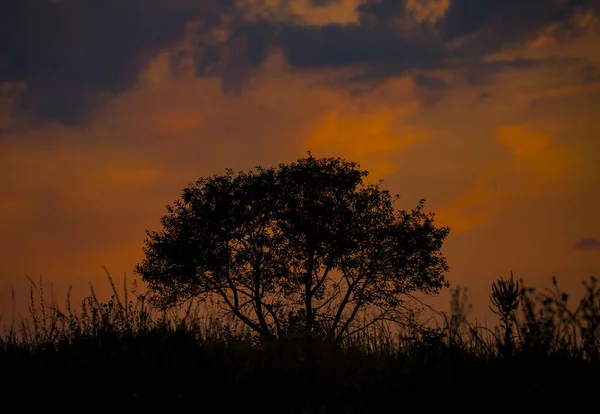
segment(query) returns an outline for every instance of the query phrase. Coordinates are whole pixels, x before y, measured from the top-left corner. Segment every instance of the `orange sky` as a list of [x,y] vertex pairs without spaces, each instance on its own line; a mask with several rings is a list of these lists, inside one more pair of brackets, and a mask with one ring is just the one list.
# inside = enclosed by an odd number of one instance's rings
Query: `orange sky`
[[[86,35],[85,13],[68,0],[57,13],[64,13],[65,33],[82,33],[76,40],[46,43],[26,31],[35,29],[24,23],[15,44],[0,43],[0,56],[10,63],[0,68],[0,310],[10,316],[10,285],[15,286],[20,309],[27,296],[25,274],[53,284],[60,298],[71,283],[77,293],[87,292],[90,280],[103,294],[108,291],[102,264],[118,278],[140,260],[145,228],[156,229],[165,210],[187,184],[202,176],[292,161],[311,151],[316,156],[342,156],[371,171],[371,180],[384,179],[384,187],[402,195],[399,208],[410,208],[425,197],[429,210],[438,213],[438,222],[451,228],[444,250],[451,267],[448,277],[453,285],[468,286],[475,316],[485,318],[491,282],[512,272],[536,287],[548,284],[554,274],[566,290],[577,294],[581,280],[600,273],[600,53],[600,19],[593,2],[576,1],[564,18],[550,14],[541,20],[532,5],[520,14],[520,2],[486,1],[484,7],[472,6],[483,22],[473,22],[450,0],[365,1],[268,1],[260,11],[253,0],[239,1],[240,12],[223,11],[219,23],[210,27],[193,13],[187,18],[172,14],[163,37],[123,30],[123,52],[97,51],[103,30],[99,24]],[[151,0],[146,5],[150,28],[164,6],[183,7],[196,0]],[[488,33],[503,12],[515,28]],[[40,22],[16,6],[12,9],[23,22]],[[275,28],[277,36],[258,36],[263,27]],[[101,19],[120,21],[107,7]],[[199,41],[209,32],[210,48]],[[387,47],[393,55],[372,50]],[[219,0],[214,0],[214,9],[220,14]],[[206,58],[218,48],[218,57]],[[438,307],[447,308],[445,296]]]

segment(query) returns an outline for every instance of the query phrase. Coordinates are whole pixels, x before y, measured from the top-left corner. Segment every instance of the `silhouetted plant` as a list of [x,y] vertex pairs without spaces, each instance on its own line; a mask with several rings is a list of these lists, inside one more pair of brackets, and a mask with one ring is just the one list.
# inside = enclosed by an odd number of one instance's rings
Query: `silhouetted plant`
[[490,307],[491,311],[500,317],[501,326],[500,327],[503,331],[502,339],[498,341],[499,349],[502,355],[512,355],[514,351],[513,328],[515,321],[515,311],[518,307],[520,302],[520,290],[519,283],[514,281],[512,271],[510,280],[506,280],[501,278],[492,284],[492,293],[490,297],[491,305]]
[[568,305],[569,295],[561,290],[555,277],[552,278],[552,288],[539,293],[534,288],[526,287],[521,288],[521,297],[523,321],[519,323],[518,328],[521,352],[530,354],[543,355],[556,354],[574,356],[579,358],[595,360],[599,359],[600,353],[600,288],[597,277],[592,276],[589,282],[584,281],[585,292],[576,308],[572,310]]
[[450,313],[449,317],[445,317],[445,328],[448,332],[449,345],[464,345],[459,343],[465,338],[462,332],[463,328],[469,325],[467,321],[467,317],[473,306],[468,302],[467,289],[457,285],[455,288],[450,289],[451,298],[450,303]]
[[597,277],[592,276],[589,283],[583,282],[586,291],[578,307],[572,315],[572,319],[579,321],[579,326],[582,336],[582,347],[585,354],[589,359],[600,360],[600,284]]
[[424,199],[411,212],[395,210],[390,192],[362,182],[368,173],[358,169],[358,165],[339,158],[316,158],[310,156],[290,164],[268,169],[259,167],[253,172],[235,174],[229,169],[225,175],[202,178],[184,190],[180,199],[166,209],[168,214],[162,217],[162,231],[148,231],[144,249],[145,257],[135,270],[149,285],[156,303],[165,308],[192,298],[203,300],[211,298],[218,302],[224,316],[238,319],[263,338],[275,338],[300,329],[309,334],[320,333],[338,342],[381,321],[399,321],[406,310],[405,294],[413,291],[436,292],[447,284],[443,274],[449,267],[439,250],[450,229],[434,227],[434,215],[423,213]]
[[[563,309],[559,304],[567,299],[567,296],[557,295],[556,297],[555,292],[549,292],[538,294],[535,288],[527,287],[523,286],[521,290],[521,297],[523,321],[519,323],[518,334],[519,332],[520,351],[527,354],[546,355],[553,353],[559,348],[570,346],[562,340],[567,340],[569,336],[561,338],[558,336],[568,334],[569,325],[562,326],[565,320]],[[552,282],[555,283],[554,277]]]
[[[383,412],[399,400],[427,398],[435,388],[436,401],[444,401],[467,389],[481,397],[494,398],[510,372],[512,381],[533,400],[553,395],[552,403],[595,392],[598,366],[588,362],[598,354],[598,315],[600,292],[595,278],[585,284],[586,292],[576,309],[566,307],[568,297],[555,286],[538,294],[528,288],[526,295],[533,304],[532,320],[547,321],[553,314],[553,335],[548,347],[529,347],[525,335],[519,335],[514,350],[526,358],[500,359],[499,353],[487,347],[479,351],[469,342],[470,328],[455,333],[466,337],[449,341],[447,328],[425,327],[414,321],[422,316],[413,313],[399,330],[394,324],[374,324],[339,343],[333,343],[317,336],[289,335],[274,341],[257,341],[245,325],[222,324],[218,319],[205,319],[203,307],[195,301],[164,312],[146,304],[145,295],[133,294],[133,300],[118,291],[107,274],[113,290],[111,297],[104,302],[93,291],[80,305],[61,313],[56,302],[45,303],[42,284],[32,286],[30,311],[36,314],[36,320],[17,326],[29,328],[27,335],[0,337],[0,364],[2,371],[12,381],[3,388],[11,397],[20,390],[27,394],[55,396],[66,389],[73,395],[121,401],[125,397],[141,400],[175,399],[207,403],[205,397],[226,391],[237,397],[218,401],[222,410],[250,409],[254,411],[283,413],[318,412]],[[73,378],[71,382],[47,380],[48,374],[59,371]],[[469,307],[459,306],[454,308],[457,316]],[[274,400],[265,395],[265,389],[279,397]],[[520,332],[525,324],[515,316]],[[545,306],[547,310],[543,320],[539,311]],[[545,358],[558,353],[565,358]],[[106,387],[108,377],[112,386]]]

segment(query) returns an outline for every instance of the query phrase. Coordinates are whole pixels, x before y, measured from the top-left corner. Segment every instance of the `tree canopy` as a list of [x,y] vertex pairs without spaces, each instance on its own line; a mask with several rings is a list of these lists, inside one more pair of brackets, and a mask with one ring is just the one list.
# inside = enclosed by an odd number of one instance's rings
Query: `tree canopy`
[[449,268],[441,252],[442,244],[449,232],[448,228],[434,226],[434,214],[424,212],[424,199],[411,211],[395,209],[393,196],[377,184],[365,184],[364,179],[369,173],[360,169],[358,164],[339,158],[315,158],[309,152],[308,157],[272,168],[257,167],[254,171],[235,173],[229,169],[225,174],[202,178],[185,188],[180,198],[167,208],[160,231],[147,231],[144,247],[145,258],[136,266],[136,271],[148,285],[155,301],[165,308],[193,298],[215,300],[223,316],[229,316],[241,321],[262,337],[272,338],[284,335],[292,329],[320,333],[339,341],[379,321],[397,320],[405,310],[405,296],[412,292],[436,293],[447,284],[443,274]]

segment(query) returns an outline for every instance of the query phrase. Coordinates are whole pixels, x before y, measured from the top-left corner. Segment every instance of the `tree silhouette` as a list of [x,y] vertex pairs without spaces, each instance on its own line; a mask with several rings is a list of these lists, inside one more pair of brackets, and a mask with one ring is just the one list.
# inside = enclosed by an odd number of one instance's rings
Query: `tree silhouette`
[[434,227],[434,214],[423,212],[424,199],[410,212],[395,209],[389,191],[362,182],[369,172],[358,169],[358,164],[339,158],[315,158],[309,153],[307,158],[268,169],[257,167],[255,171],[234,173],[228,169],[226,174],[200,179],[185,189],[181,197],[170,206],[161,220],[163,228],[159,231],[148,231],[144,246],[145,258],[136,267],[136,272],[147,282],[156,303],[165,308],[192,298],[216,300],[222,315],[240,320],[263,338],[274,338],[295,332],[323,334],[332,340],[339,341],[380,321],[398,319],[406,309],[406,294],[415,291],[434,293],[447,284],[442,272],[449,269],[440,249],[450,229]]

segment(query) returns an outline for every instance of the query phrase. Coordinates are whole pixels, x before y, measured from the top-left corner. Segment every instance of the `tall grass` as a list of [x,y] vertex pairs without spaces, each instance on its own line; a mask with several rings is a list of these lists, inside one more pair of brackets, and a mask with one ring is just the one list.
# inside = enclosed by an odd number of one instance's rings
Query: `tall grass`
[[[91,397],[140,399],[171,398],[195,399],[200,404],[214,403],[222,407],[261,407],[262,412],[373,412],[376,406],[397,403],[398,399],[425,398],[431,393],[451,399],[466,388],[472,393],[493,398],[498,389],[521,385],[533,396],[555,388],[564,396],[583,391],[595,384],[586,380],[589,375],[598,375],[600,363],[600,285],[594,276],[584,283],[585,295],[572,305],[554,278],[552,288],[541,291],[525,286],[523,281],[499,279],[491,286],[490,307],[500,318],[500,326],[490,328],[470,322],[467,291],[459,286],[451,291],[450,312],[431,310],[435,318],[424,321],[412,314],[403,325],[377,324],[339,344],[328,343],[324,338],[291,336],[263,343],[242,326],[217,318],[206,303],[190,302],[168,312],[155,309],[134,283],[130,289],[125,278],[120,292],[110,274],[105,272],[113,293],[107,301],[99,300],[92,285],[89,296],[73,307],[69,290],[65,307],[60,307],[52,288],[47,302],[43,280],[29,280],[29,317],[11,321],[0,337],[0,366],[6,378],[12,378],[12,392],[67,393]],[[49,374],[68,378],[47,381]],[[231,394],[225,401],[216,397],[224,392]],[[284,398],[285,406],[275,402]]]
[[[216,318],[205,312],[202,304],[192,301],[183,306],[164,311],[152,307],[147,299],[146,294],[138,293],[136,281],[130,289],[125,278],[121,296],[111,276],[107,271],[106,275],[113,293],[107,301],[99,300],[92,284],[90,284],[90,295],[84,298],[77,307],[73,307],[71,301],[71,287],[67,293],[66,308],[61,308],[53,291],[51,293],[51,303],[47,302],[42,277],[37,283],[29,277],[29,315],[18,320],[13,320],[0,336],[0,347],[5,350],[12,349],[25,349],[31,352],[77,343],[81,341],[109,336],[123,339],[155,333],[184,332],[199,341],[222,341],[235,337],[231,326],[225,326]],[[242,327],[236,327],[235,332],[241,339],[249,334]]]
[[440,332],[447,346],[456,345],[475,354],[496,357],[525,356],[554,356],[586,361],[598,361],[600,357],[600,284],[597,278],[592,275],[588,281],[583,281],[584,293],[577,303],[572,305],[569,301],[570,296],[560,288],[556,278],[552,278],[552,287],[539,291],[535,288],[526,286],[523,280],[515,281],[512,272],[510,279],[499,279],[492,284],[492,293],[490,297],[490,309],[500,318],[500,325],[491,329],[487,327],[470,323],[467,316],[467,310],[471,308],[467,302],[466,289],[456,288],[452,291],[451,312],[443,315],[443,326]]

